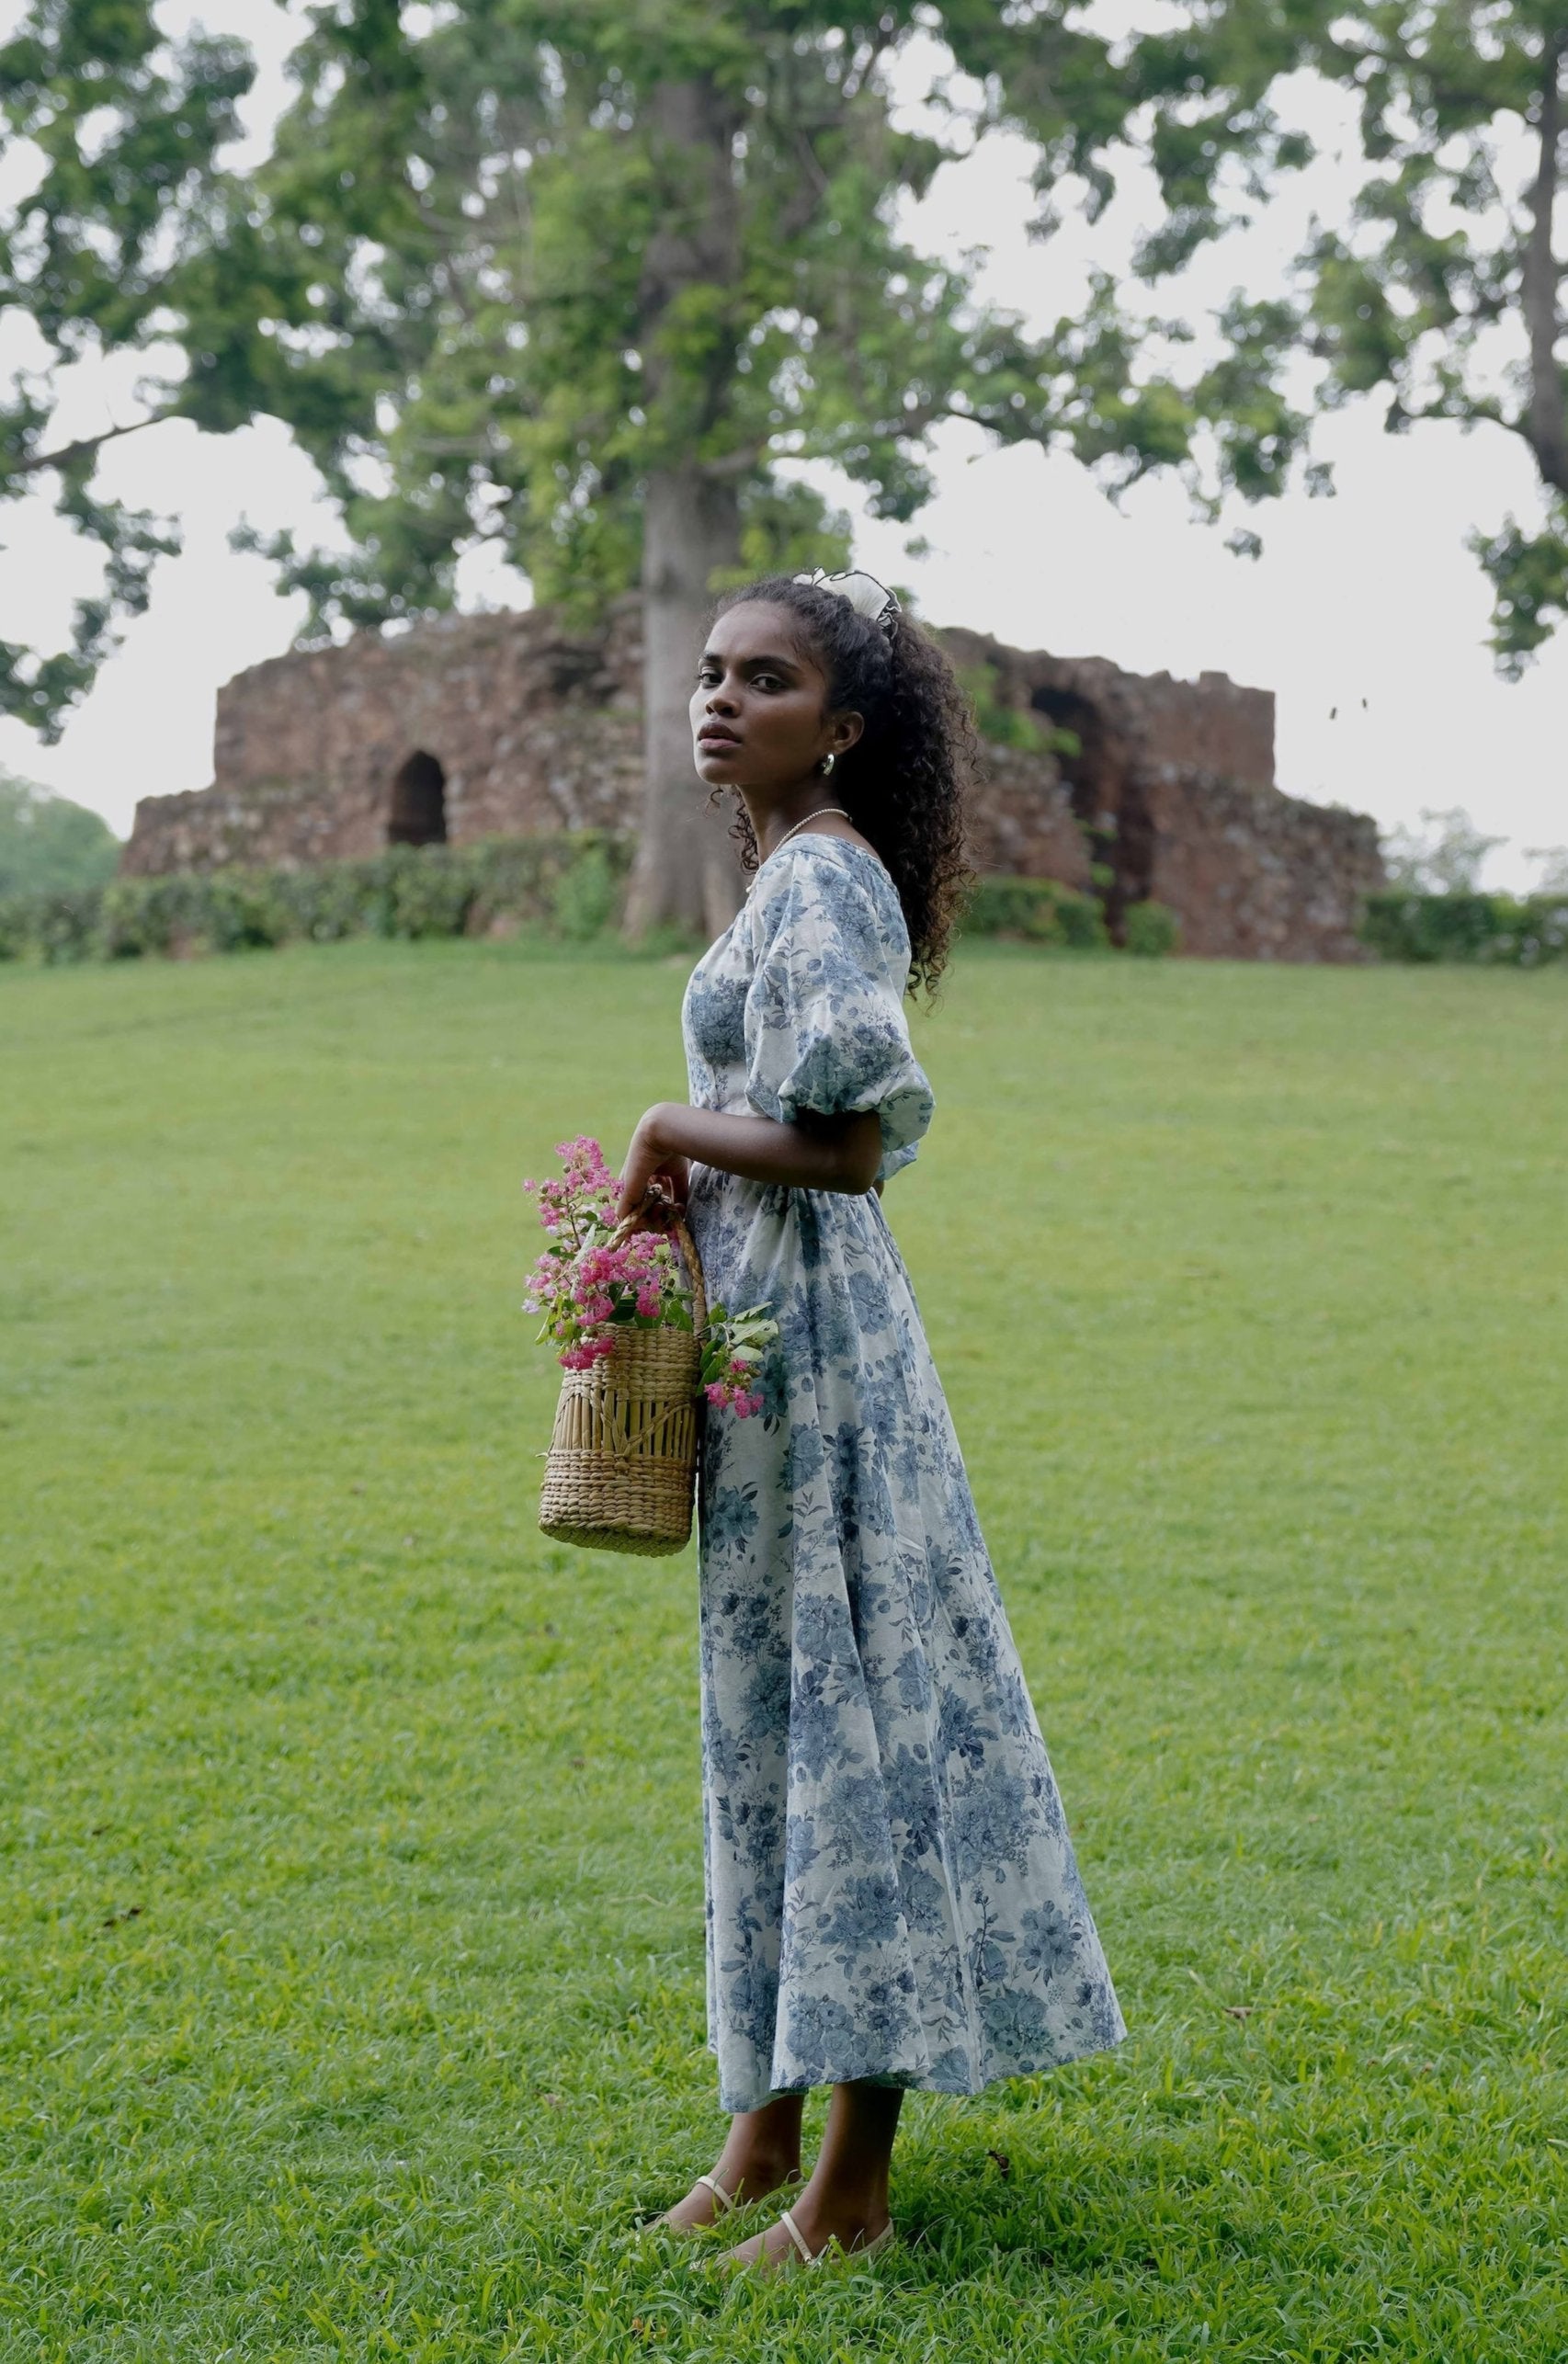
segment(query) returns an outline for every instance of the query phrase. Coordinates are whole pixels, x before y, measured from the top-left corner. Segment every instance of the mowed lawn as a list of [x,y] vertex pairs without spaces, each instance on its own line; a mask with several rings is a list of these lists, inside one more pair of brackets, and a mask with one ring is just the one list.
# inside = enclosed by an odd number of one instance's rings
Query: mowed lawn
[[1201,2358],[1556,2364],[1568,2351],[1568,973],[1292,970],[966,952],[917,1034],[939,1096],[936,1133],[887,1204],[917,1284],[1132,2034],[1119,2053],[965,2102],[913,2100],[894,2169],[899,2251],[871,2269],[732,2288],[632,2228],[712,2162],[722,2128],[703,2036],[694,1563],[579,1555],[542,1542],[532,1518],[555,1375],[517,1305],[534,1236],[517,1184],[567,1131],[599,1131],[614,1161],[646,1101],[684,1091],[676,1023],[685,964],[461,945],[360,945],[176,965],[0,975],[0,1535],[6,1698],[0,1723],[0,2356],[41,2359],[712,2359],[712,2364]]

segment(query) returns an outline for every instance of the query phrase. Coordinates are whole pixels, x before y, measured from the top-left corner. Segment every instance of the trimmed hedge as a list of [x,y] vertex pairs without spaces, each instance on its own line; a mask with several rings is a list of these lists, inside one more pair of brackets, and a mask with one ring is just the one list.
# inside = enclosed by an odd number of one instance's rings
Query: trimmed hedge
[[1109,941],[1098,901],[1050,880],[1001,874],[980,877],[971,890],[960,924],[965,934],[1017,938],[1069,949],[1108,950]]
[[1477,892],[1426,893],[1392,889],[1369,897],[1359,931],[1363,941],[1384,959],[1410,962],[1460,962],[1532,967],[1568,957],[1568,893],[1521,897]]
[[[244,869],[118,879],[99,889],[0,899],[0,959],[65,962],[242,950],[360,936],[410,938],[473,935],[522,926],[570,941],[590,941],[616,925],[631,854],[630,841],[596,831],[478,841],[462,847],[393,847],[374,858],[293,869]],[[1049,880],[996,875],[978,881],[960,923],[966,934],[1018,938],[1062,949],[1104,951],[1111,949],[1098,901]],[[1176,915],[1153,902],[1131,905],[1127,915],[1128,950],[1158,956],[1176,949]]]
[[[1000,874],[983,876],[972,889],[962,923],[965,933],[1020,938],[1066,949],[1108,951],[1112,948],[1099,901],[1047,879]],[[1177,915],[1159,902],[1146,900],[1127,905],[1124,921],[1126,950],[1136,957],[1162,957],[1176,953],[1180,943]]]
[[371,858],[295,869],[242,869],[118,879],[98,890],[0,900],[0,960],[29,958],[50,963],[274,947],[295,941],[331,941],[356,936],[412,938],[486,933],[499,926],[531,926],[571,941],[592,938],[615,920],[631,857],[628,842],[597,831],[483,841],[461,847],[393,847]]
[[1136,957],[1167,957],[1179,949],[1180,926],[1176,913],[1152,898],[1128,904],[1124,913],[1125,943],[1127,951]]

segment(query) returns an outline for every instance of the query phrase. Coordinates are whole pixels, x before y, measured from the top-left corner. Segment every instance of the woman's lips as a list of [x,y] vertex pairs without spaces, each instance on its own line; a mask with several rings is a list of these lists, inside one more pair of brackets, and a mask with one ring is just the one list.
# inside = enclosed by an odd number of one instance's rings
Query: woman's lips
[[699,733],[698,745],[718,749],[737,747],[742,744],[738,736],[722,729],[707,727]]

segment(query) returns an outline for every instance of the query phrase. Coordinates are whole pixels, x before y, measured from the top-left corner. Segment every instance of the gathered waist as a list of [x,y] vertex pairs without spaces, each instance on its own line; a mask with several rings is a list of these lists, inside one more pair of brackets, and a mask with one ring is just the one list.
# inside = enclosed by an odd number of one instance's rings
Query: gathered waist
[[755,1181],[694,1162],[691,1168],[688,1217],[700,1253],[707,1260],[711,1247],[756,1267],[769,1265],[780,1255],[800,1255],[808,1266],[835,1261],[840,1253],[899,1256],[878,1193],[859,1194]]

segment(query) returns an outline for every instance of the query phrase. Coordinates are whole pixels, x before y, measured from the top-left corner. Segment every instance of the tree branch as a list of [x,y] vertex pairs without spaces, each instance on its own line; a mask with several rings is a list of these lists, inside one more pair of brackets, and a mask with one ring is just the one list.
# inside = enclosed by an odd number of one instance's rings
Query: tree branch
[[1555,355],[1561,325],[1558,299],[1559,269],[1552,246],[1552,219],[1559,181],[1559,153],[1563,131],[1562,71],[1568,38],[1559,34],[1546,46],[1538,123],[1540,165],[1529,194],[1530,226],[1524,256],[1521,296],[1530,350],[1530,393],[1524,430],[1545,480],[1562,494],[1568,494],[1568,392]]
[[697,462],[696,472],[703,480],[716,483],[731,483],[744,478],[757,466],[767,449],[766,442],[751,442],[727,453]]
[[0,468],[0,481],[28,475],[53,468],[67,468],[78,460],[90,456],[109,442],[141,431],[145,427],[162,422],[176,414],[171,407],[126,426],[111,427],[96,436],[79,438],[50,451],[24,454]]

